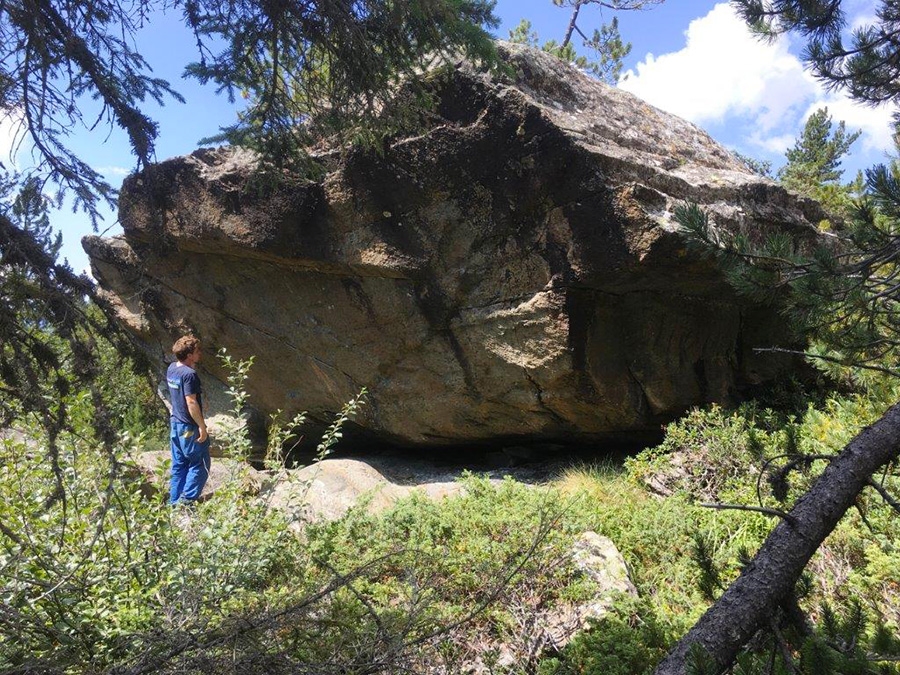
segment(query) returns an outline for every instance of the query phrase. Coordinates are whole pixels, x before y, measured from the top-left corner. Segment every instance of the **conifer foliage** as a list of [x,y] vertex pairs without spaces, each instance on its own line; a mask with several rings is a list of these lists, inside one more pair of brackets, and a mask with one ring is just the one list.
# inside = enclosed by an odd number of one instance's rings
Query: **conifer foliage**
[[219,139],[254,148],[278,162],[296,156],[311,140],[310,131],[320,135],[339,133],[374,141],[415,117],[426,93],[414,76],[425,66],[461,57],[490,62],[494,55],[493,43],[482,27],[496,25],[492,0],[367,0],[349,3],[319,2],[306,3],[239,0],[191,0],[183,4],[185,19],[197,39],[200,60],[187,66],[187,73],[204,83],[211,82],[231,99],[240,94],[251,103],[235,124],[223,130]]
[[[623,11],[647,9],[665,0],[552,0],[556,6],[569,9],[570,17],[566,32],[560,41],[551,38],[541,46],[537,33],[532,30],[531,22],[524,18],[509,34],[509,39],[513,42],[538,47],[545,51],[590,73],[610,85],[616,85],[620,77],[625,59],[631,51],[632,44],[622,40],[617,17],[613,17],[609,23],[603,23],[590,35],[586,34],[579,24],[582,9],[593,6],[602,10]],[[583,47],[596,56],[591,58],[578,54],[572,41],[576,34],[581,39]]]
[[[844,195],[846,222],[830,234],[799,244],[783,237],[751,237],[724,233],[698,208],[688,204],[675,215],[684,229],[702,249],[719,258],[737,288],[754,297],[779,297],[799,338],[811,341],[810,353],[818,364],[846,366],[900,376],[900,237],[900,166],[895,162],[867,170],[864,193],[852,202]],[[900,405],[894,405],[836,454],[813,485],[786,513],[744,570],[657,667],[657,675],[700,673],[744,672],[739,650],[761,630],[770,632],[782,647],[782,668],[792,673],[883,672],[876,658],[857,649],[862,618],[839,625],[825,617],[822,627],[796,653],[778,633],[782,626],[776,617],[789,612],[805,567],[815,551],[866,489],[874,490],[893,509],[900,511],[900,500],[871,476],[877,471],[892,473],[900,456]],[[840,0],[734,0],[750,26],[765,37],[795,31],[807,40],[804,59],[827,86],[846,90],[856,100],[867,103],[900,102],[900,42],[900,1],[879,1],[874,22],[848,33],[845,6]],[[812,116],[779,177],[788,187],[821,199],[820,190],[840,184],[839,158],[856,138],[840,125],[834,131],[826,110]],[[768,672],[776,672],[774,659]]]
[[[77,3],[54,0],[11,0],[0,3],[0,117],[20,123],[17,141],[31,140],[38,163],[37,174],[74,193],[75,205],[95,215],[98,200],[113,200],[113,188],[67,145],[74,129],[107,124],[121,127],[127,134],[139,168],[153,160],[158,126],[142,109],[148,98],[160,103],[182,99],[168,82],[152,75],[152,69],[135,47],[134,36],[158,11],[180,12],[195,38],[198,60],[185,66],[188,75],[213,84],[230,98],[244,97],[249,105],[236,122],[222,132],[226,139],[255,147],[277,162],[298,151],[309,138],[303,123],[316,118],[329,131],[392,128],[389,119],[410,107],[397,105],[400,96],[410,97],[399,85],[400,79],[420,71],[424,62],[460,55],[490,61],[494,47],[483,27],[495,25],[492,0],[363,0],[356,2],[261,2],[253,0],[91,0]],[[87,100],[98,100],[102,108],[97,119],[86,117]]]
[[854,99],[868,103],[895,102],[900,93],[900,3],[896,0],[881,0],[874,4],[874,19],[846,33],[848,27],[845,3],[840,0],[734,0],[734,5],[752,28],[763,36],[772,37],[789,32],[797,33],[807,40],[804,59],[827,87],[845,89]]
[[844,217],[852,208],[851,199],[854,186],[841,184],[843,172],[840,167],[841,161],[861,134],[860,130],[848,133],[845,122],[841,121],[835,127],[827,108],[820,108],[808,118],[800,137],[786,153],[787,164],[779,170],[778,177],[782,184],[789,189],[819,201],[831,212]]
[[[95,400],[95,430],[106,447],[111,447],[114,435],[105,404],[95,383],[97,369],[95,335],[103,334],[124,352],[131,353],[130,344],[122,332],[86,305],[89,298],[97,300],[92,283],[86,276],[76,276],[67,265],[57,263],[56,258],[61,241],[50,229],[46,202],[35,179],[28,179],[11,202],[0,199],[0,350],[0,428],[9,427],[20,415],[35,415],[46,436],[51,462],[55,464],[56,437],[69,426],[65,400],[75,382],[86,384]],[[2,188],[9,200],[13,182],[8,180]]]
[[676,210],[676,219],[699,247],[717,256],[733,285],[743,294],[761,301],[778,300],[798,340],[810,344],[809,352],[826,370],[830,364],[848,366],[900,375],[900,248],[900,172],[897,167],[879,166],[867,171],[866,193],[853,204],[841,229],[805,246],[781,235],[774,235],[755,241],[744,235],[732,235],[716,227],[702,210],[691,204]]
[[540,48],[545,51],[590,73],[607,84],[614,85],[619,81],[625,58],[631,52],[631,42],[624,42],[619,31],[617,18],[613,17],[609,24],[605,23],[595,30],[592,37],[584,36],[583,45],[597,55],[594,59],[577,53],[572,42],[562,44],[553,39],[547,41],[541,46],[537,32],[533,31],[531,22],[524,18],[509,34],[510,41]]

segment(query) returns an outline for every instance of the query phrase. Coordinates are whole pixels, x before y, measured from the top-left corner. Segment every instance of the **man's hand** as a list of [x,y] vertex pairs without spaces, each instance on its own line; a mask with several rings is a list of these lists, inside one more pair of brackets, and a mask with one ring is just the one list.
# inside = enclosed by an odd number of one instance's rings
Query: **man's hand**
[[198,442],[202,443],[206,441],[208,436],[205,420],[196,395],[192,394],[187,394],[185,398],[190,415],[199,428]]

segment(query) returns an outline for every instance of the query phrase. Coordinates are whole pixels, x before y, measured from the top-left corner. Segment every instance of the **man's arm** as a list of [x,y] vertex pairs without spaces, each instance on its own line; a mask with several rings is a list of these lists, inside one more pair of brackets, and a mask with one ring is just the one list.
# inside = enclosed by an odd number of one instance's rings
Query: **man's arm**
[[199,428],[199,434],[198,441],[202,443],[206,441],[208,436],[206,425],[201,408],[198,402],[196,394],[186,394],[185,398],[190,415]]

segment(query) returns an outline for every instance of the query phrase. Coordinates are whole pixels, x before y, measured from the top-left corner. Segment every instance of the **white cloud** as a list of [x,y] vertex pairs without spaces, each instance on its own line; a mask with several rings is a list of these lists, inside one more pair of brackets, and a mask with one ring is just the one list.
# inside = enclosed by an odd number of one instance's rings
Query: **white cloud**
[[775,155],[783,155],[787,149],[793,146],[796,140],[797,134],[791,133],[769,136],[764,136],[757,132],[747,137],[747,140],[751,145],[762,148]]
[[816,83],[804,71],[800,61],[788,51],[788,40],[784,36],[769,44],[754,37],[728,3],[719,3],[705,16],[692,21],[686,33],[686,45],[682,50],[657,57],[649,54],[620,86],[659,107],[697,123],[720,121],[727,116],[738,114],[755,114],[765,127],[773,127],[793,107],[802,106],[807,98],[816,92]]
[[848,18],[847,23],[847,27],[852,31],[864,26],[876,24],[878,20],[872,0],[846,0],[842,8]]
[[845,120],[849,129],[861,128],[863,136],[858,143],[866,150],[884,151],[892,147],[891,109],[885,107],[873,109],[853,102],[843,94],[826,92],[792,52],[789,37],[781,36],[773,42],[762,41],[752,34],[728,3],[719,3],[707,15],[692,21],[685,34],[686,42],[682,50],[658,56],[649,55],[618,85],[652,104],[701,125],[723,124],[737,136],[733,141],[779,154],[792,144],[809,114],[826,104],[835,121]]
[[131,170],[127,168],[118,166],[102,166],[98,167],[93,167],[96,171],[104,175],[122,176],[126,176],[130,174]]
[[876,15],[869,13],[864,13],[853,16],[848,23],[851,31],[854,31],[860,28],[870,26],[876,24],[878,20]]

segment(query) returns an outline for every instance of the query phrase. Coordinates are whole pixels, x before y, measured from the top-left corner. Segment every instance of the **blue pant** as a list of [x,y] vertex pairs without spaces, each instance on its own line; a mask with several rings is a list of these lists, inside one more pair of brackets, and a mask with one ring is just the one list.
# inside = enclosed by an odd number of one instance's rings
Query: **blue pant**
[[208,478],[210,466],[209,437],[202,444],[196,440],[199,435],[199,428],[195,425],[183,423],[172,419],[170,433],[172,464],[171,469],[170,504],[181,502],[191,503],[198,499]]

